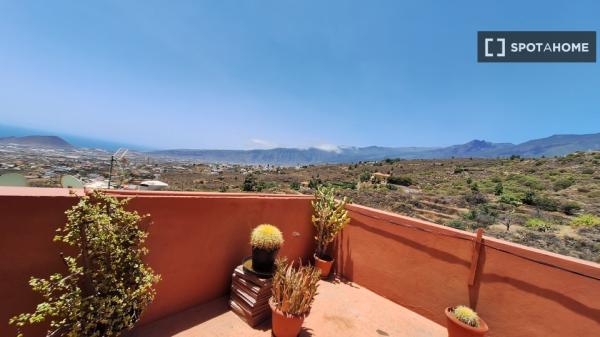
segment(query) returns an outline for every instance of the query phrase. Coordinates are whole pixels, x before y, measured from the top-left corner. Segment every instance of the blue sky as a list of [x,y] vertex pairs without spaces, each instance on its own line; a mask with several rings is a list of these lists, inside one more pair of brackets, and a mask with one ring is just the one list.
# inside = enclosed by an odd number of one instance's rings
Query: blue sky
[[600,30],[600,1],[580,1],[242,1],[0,1],[0,123],[160,148],[242,148],[330,146],[334,145],[441,146],[482,139],[498,142],[517,142],[562,133],[600,133],[600,64],[477,64],[476,59],[476,31],[485,30]]

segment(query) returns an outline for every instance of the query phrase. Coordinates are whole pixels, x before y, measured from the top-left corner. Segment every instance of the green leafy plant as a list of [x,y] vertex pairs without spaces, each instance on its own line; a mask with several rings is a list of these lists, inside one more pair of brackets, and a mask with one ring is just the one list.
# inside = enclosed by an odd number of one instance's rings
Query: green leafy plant
[[460,305],[453,308],[452,312],[455,317],[460,321],[470,326],[475,327],[479,327],[480,324],[478,314],[469,307],[462,305]]
[[280,248],[284,241],[283,236],[280,230],[275,226],[268,224],[262,224],[253,229],[251,236],[251,242],[250,242],[253,247],[260,248],[267,250],[276,250]]
[[584,214],[579,216],[578,216],[574,219],[571,222],[571,226],[576,227],[587,227],[600,226],[600,217],[597,216],[592,214]]
[[316,231],[315,239],[317,243],[316,251],[316,255],[321,258],[325,258],[327,254],[327,249],[330,243],[334,240],[336,235],[343,229],[346,224],[350,222],[350,218],[346,209],[347,199],[346,197],[340,201],[335,199],[334,189],[326,186],[320,186],[315,192],[315,200],[312,201],[313,211],[312,221]]
[[155,290],[152,286],[161,279],[151,268],[144,263],[143,258],[148,252],[144,245],[148,233],[138,227],[143,217],[136,212],[128,212],[124,208],[128,201],[107,196],[99,192],[95,192],[91,195],[80,198],[79,203],[66,212],[67,222],[63,227],[58,229],[54,241],[62,242],[74,248],[77,253],[73,256],[65,256],[61,254],[69,274],[55,273],[46,279],[32,277],[29,283],[34,291],[40,294],[43,300],[33,313],[24,313],[14,317],[9,322],[18,328],[18,336],[23,336],[20,329],[27,324],[36,324],[50,319],[50,329],[47,336],[83,336],[88,337],[117,336],[124,330],[131,328],[139,320],[142,313],[155,297]]
[[286,314],[296,316],[305,315],[309,312],[317,292],[320,275],[320,270],[311,266],[301,266],[294,268],[293,263],[289,263],[284,259],[277,259],[276,264],[276,271],[273,277],[272,286],[272,304],[279,310]]

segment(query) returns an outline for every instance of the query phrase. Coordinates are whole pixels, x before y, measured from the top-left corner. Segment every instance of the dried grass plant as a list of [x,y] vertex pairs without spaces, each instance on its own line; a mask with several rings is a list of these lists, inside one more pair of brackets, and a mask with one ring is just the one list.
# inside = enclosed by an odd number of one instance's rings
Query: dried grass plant
[[276,260],[276,271],[273,278],[272,293],[272,301],[274,306],[285,314],[296,316],[307,315],[309,312],[317,292],[318,284],[320,277],[320,271],[312,266],[301,266],[294,268],[294,262],[288,264],[286,258]]

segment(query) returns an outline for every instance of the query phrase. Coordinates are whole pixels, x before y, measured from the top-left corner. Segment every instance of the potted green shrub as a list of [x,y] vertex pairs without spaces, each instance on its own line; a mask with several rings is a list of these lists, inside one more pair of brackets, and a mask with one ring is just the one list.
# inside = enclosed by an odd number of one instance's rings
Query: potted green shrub
[[54,240],[67,244],[70,251],[75,252],[71,257],[62,255],[68,274],[56,273],[46,279],[32,277],[29,283],[34,291],[40,294],[43,300],[33,313],[23,313],[12,318],[9,323],[17,326],[18,336],[22,337],[21,328],[27,324],[49,321],[47,336],[119,336],[123,331],[131,328],[140,318],[145,309],[153,300],[155,296],[154,284],[161,278],[142,260],[148,251],[144,244],[148,233],[138,227],[143,217],[136,212],[128,212],[124,208],[129,200],[120,200],[105,195],[100,192],[95,192],[91,195],[80,198],[79,203],[66,212],[67,222],[64,227],[58,229]]
[[326,186],[319,186],[315,192],[315,198],[312,202],[313,210],[312,222],[316,230],[315,241],[316,239],[316,250],[314,256],[315,262],[315,266],[321,270],[322,277],[329,276],[334,259],[328,253],[330,245],[334,240],[337,234],[343,229],[346,224],[350,222],[350,218],[346,209],[347,199],[336,200],[335,197],[334,189]]
[[447,319],[447,323],[448,337],[473,337],[484,336],[488,330],[487,324],[479,317],[475,311],[468,307],[460,304],[459,306],[446,308],[445,312]]
[[284,241],[281,231],[275,226],[268,224],[262,224],[253,229],[251,235],[252,257],[252,267],[255,271],[263,273],[270,273],[273,271],[274,267],[275,258]]
[[305,317],[309,314],[312,304],[317,293],[318,283],[320,276],[320,270],[311,266],[301,266],[294,268],[293,263],[287,264],[285,259],[279,259],[276,264],[276,271],[273,278],[272,285],[272,296],[269,301],[272,312],[272,330],[275,337],[294,337],[299,334]]

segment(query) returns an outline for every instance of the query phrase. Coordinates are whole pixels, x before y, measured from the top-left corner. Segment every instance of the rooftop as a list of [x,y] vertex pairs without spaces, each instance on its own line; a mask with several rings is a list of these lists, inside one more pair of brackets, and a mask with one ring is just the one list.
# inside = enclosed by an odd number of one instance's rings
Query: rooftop
[[[424,337],[445,337],[447,333],[444,327],[366,289],[355,284],[340,282],[320,281],[319,290],[310,314],[306,319],[300,336],[343,336],[352,337],[375,336]],[[163,337],[167,336],[188,337],[202,336],[208,333],[212,336],[233,336],[264,337],[271,336],[270,324],[269,320],[255,328],[250,327],[228,308],[228,296],[225,296],[154,322],[137,329],[129,337]]]
[[[600,331],[600,265],[442,226],[416,219],[357,205],[347,205],[352,220],[338,238],[334,247],[336,282],[322,281],[312,310],[304,324],[303,336],[446,336],[444,307],[462,304],[473,306],[490,327],[489,336],[517,337],[526,336],[597,336]],[[270,336],[269,322],[252,329],[227,308],[232,269],[249,253],[248,236],[254,226],[264,222],[276,224],[284,233],[285,243],[279,254],[290,259],[308,261],[314,249],[310,196],[260,194],[109,191],[112,195],[134,197],[128,206],[142,213],[151,213],[148,262],[163,278],[157,286],[157,296],[133,332],[132,336]],[[16,188],[0,188],[1,233],[0,242],[0,336],[14,335],[14,330],[5,323],[15,314],[32,310],[39,300],[26,284],[30,276],[42,277],[64,268],[59,256],[62,247],[52,241],[55,229],[66,221],[64,211],[75,204],[83,190]],[[43,326],[25,331],[25,336],[43,335]]]

